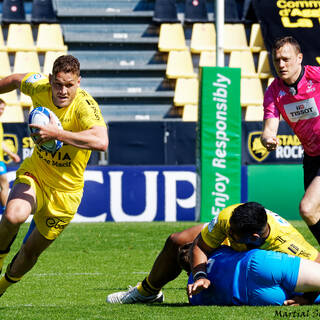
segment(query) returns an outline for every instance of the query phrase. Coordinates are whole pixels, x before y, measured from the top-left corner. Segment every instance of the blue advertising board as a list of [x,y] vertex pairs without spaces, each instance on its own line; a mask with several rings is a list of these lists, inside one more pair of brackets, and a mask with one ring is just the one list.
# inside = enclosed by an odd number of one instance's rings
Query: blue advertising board
[[[99,166],[93,167],[89,166],[85,172],[85,182],[83,199],[79,207],[78,212],[73,220],[75,222],[100,222],[104,221],[125,222],[172,221],[195,221],[196,191],[196,179],[195,166]],[[15,168],[9,167],[8,178],[11,185],[15,177]]]

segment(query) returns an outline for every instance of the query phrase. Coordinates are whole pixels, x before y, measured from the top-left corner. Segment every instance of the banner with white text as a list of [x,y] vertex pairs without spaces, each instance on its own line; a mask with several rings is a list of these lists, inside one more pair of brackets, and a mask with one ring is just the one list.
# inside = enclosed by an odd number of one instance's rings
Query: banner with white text
[[304,64],[315,65],[320,65],[320,44],[318,40],[319,36],[320,20],[320,1],[304,0],[253,0],[253,5],[256,16],[260,24],[265,45],[268,51],[270,52],[274,41],[276,38],[286,36],[292,36],[297,39],[301,47],[304,56],[303,60]]
[[[72,222],[140,222],[163,221],[169,222],[174,221],[195,221],[196,193],[196,179],[195,166],[91,166],[86,169],[84,176],[85,181],[83,197],[77,213]],[[8,167],[8,178],[11,187],[15,177],[15,167]]]
[[198,149],[197,156],[198,188],[197,207],[201,221],[209,221],[223,209],[228,206],[235,203],[240,202],[241,196],[241,117],[240,94],[240,69],[236,68],[208,67],[203,67],[201,73],[201,90],[199,114]]

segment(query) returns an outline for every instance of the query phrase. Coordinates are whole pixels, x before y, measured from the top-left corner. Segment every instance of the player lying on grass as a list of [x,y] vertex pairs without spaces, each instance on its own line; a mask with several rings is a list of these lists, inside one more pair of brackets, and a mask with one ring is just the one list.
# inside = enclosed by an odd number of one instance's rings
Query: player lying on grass
[[123,292],[118,292],[108,295],[107,300],[108,303],[121,303],[125,304],[136,303],[144,303],[159,302],[163,301],[163,295],[161,288],[169,282],[175,279],[181,273],[182,269],[177,257],[181,247],[188,243],[193,242],[198,235],[202,239],[208,243],[212,251],[217,248],[226,241],[231,247],[237,251],[246,251],[253,248],[283,252],[319,262],[320,260],[319,252],[305,240],[301,234],[288,222],[276,214],[266,209],[260,204],[253,202],[243,203],[230,206],[221,211],[219,215],[208,224],[201,224],[171,235],[167,239],[164,247],[156,259],[148,276],[140,283],[135,287]]
[[[258,249],[242,252],[238,252],[227,246],[221,246],[212,253],[208,260],[205,273],[190,274],[188,284],[188,294],[189,302],[193,305],[246,305],[257,306],[276,305],[305,304],[320,303],[320,298],[318,296],[320,289],[320,264],[309,260],[279,252],[269,251]],[[192,293],[194,280],[201,276],[207,281],[207,288],[199,293]],[[297,292],[306,292],[307,294],[297,296]]]

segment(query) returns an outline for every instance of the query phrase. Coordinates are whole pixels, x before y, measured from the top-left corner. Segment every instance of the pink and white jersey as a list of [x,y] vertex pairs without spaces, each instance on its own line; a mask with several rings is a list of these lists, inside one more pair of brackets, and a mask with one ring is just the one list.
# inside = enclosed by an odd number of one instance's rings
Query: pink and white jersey
[[320,71],[320,67],[310,66],[304,66],[305,73],[299,82],[297,88],[297,95],[292,95],[289,90],[289,87],[285,85],[281,79],[277,78],[273,81],[266,91],[264,98],[264,119],[273,118],[278,118],[281,114],[284,119],[290,126],[298,137],[306,153],[311,156],[316,156],[320,155]]

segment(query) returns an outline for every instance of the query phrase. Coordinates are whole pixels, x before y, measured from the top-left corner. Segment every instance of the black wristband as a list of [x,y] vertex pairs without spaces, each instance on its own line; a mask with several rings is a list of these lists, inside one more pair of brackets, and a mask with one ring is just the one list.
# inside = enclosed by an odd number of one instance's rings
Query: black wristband
[[196,272],[193,276],[193,281],[195,282],[200,279],[203,278],[207,279],[208,277],[206,272],[204,271],[200,271]]

